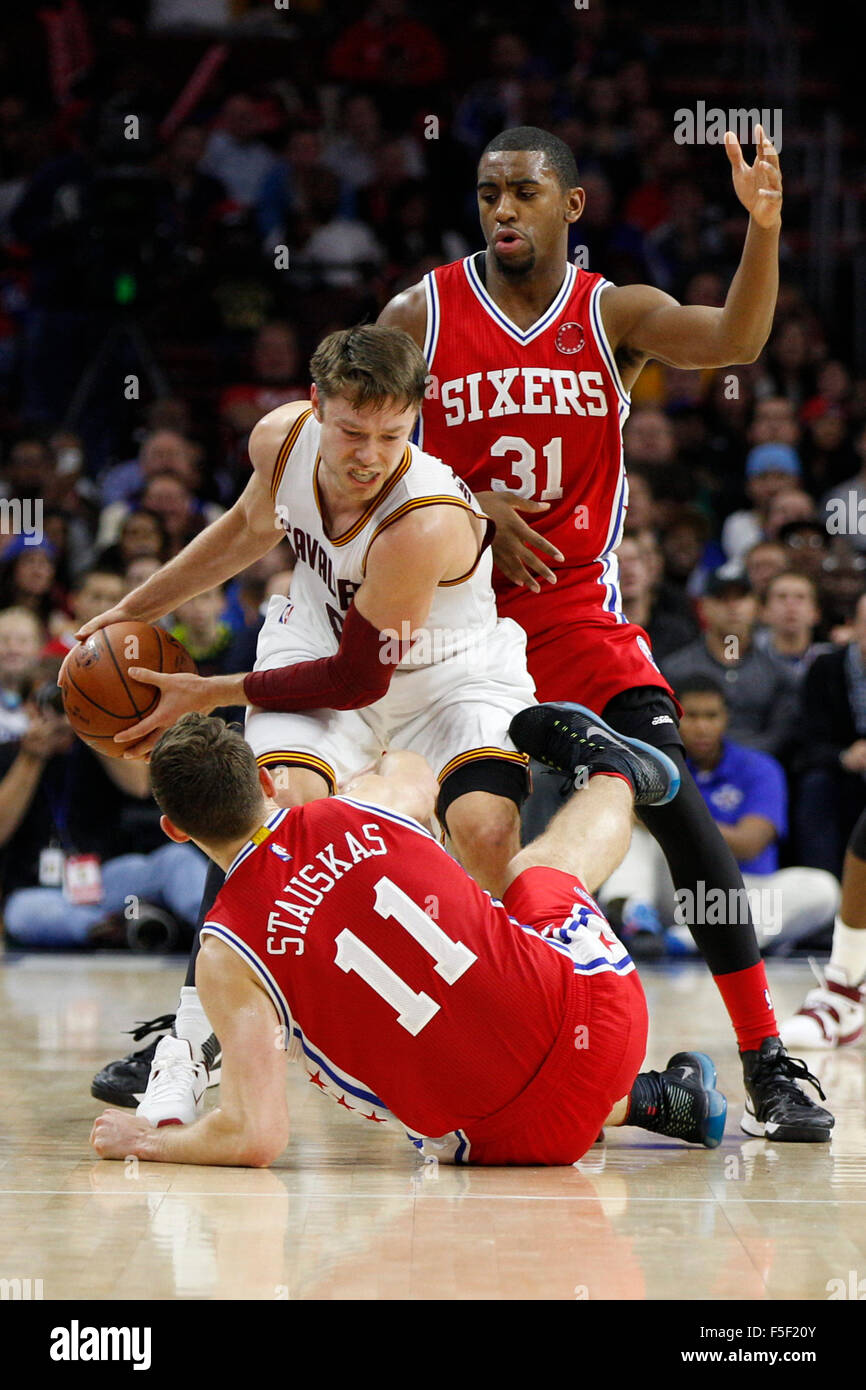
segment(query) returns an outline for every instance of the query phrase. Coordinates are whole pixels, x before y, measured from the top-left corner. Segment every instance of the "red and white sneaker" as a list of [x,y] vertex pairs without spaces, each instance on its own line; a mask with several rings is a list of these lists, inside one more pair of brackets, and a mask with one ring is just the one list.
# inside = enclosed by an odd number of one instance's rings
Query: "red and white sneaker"
[[208,1085],[208,1073],[204,1060],[194,1058],[192,1046],[187,1040],[165,1035],[157,1044],[144,1097],[137,1108],[137,1114],[148,1120],[154,1126],[192,1123],[202,1112],[204,1094]]
[[827,1050],[853,1045],[862,1038],[864,1027],[864,990],[862,985],[852,987],[848,982],[846,972],[828,965],[823,973],[814,961],[809,961],[819,985],[810,991],[799,1011],[780,1025],[780,1035],[786,1048],[792,1050]]

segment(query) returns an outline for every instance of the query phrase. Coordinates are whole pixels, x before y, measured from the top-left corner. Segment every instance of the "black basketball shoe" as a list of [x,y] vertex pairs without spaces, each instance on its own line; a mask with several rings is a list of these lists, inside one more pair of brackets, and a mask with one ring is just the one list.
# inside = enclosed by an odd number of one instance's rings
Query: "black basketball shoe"
[[[151,1033],[158,1034],[150,1044],[140,1050],[108,1064],[94,1077],[90,1092],[94,1097],[119,1106],[136,1108],[146,1093],[154,1053],[161,1038],[167,1034],[174,1035],[175,1014],[168,1014],[140,1024],[130,1032],[135,1041],[140,1041]],[[202,1055],[208,1070],[208,1087],[219,1084],[221,1072],[221,1048],[215,1035],[211,1034],[202,1046]]]
[[665,804],[673,799],[680,787],[680,774],[675,764],[666,754],[642,741],[619,734],[592,711],[578,704],[559,701],[530,707],[517,714],[511,722],[509,732],[516,746],[542,763],[579,781],[582,772],[609,771],[622,774],[633,785],[635,805]]
[[698,1052],[682,1052],[672,1056],[663,1072],[652,1071],[640,1074],[636,1079],[630,1097],[628,1116],[625,1123],[656,1133],[712,1148],[718,1147],[724,1133],[727,1105],[724,1095],[715,1088],[716,1070],[711,1060],[706,1054]]
[[822,1100],[827,1099],[817,1078],[811,1074],[803,1061],[789,1056],[779,1037],[767,1037],[762,1043],[760,1049],[741,1053],[746,1091],[745,1109],[740,1124],[741,1129],[751,1136],[771,1139],[775,1142],[829,1142],[836,1117],[819,1106],[802,1091],[796,1081],[806,1081],[815,1087]]

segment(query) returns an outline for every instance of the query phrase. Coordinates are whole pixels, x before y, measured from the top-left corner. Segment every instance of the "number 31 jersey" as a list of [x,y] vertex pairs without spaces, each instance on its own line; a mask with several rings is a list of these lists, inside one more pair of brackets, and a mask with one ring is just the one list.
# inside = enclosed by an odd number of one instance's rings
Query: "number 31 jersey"
[[[600,298],[609,281],[567,263],[561,289],[537,322],[524,331],[512,322],[489,296],[483,280],[484,252],[438,268],[425,276],[427,323],[424,349],[431,375],[417,435],[420,446],[451,464],[474,492],[505,491],[550,504],[549,511],[526,519],[565,555],[565,568],[602,563],[620,540],[628,500],[620,433],[630,406],[601,322]],[[496,571],[496,588],[505,594],[515,588]]]
[[552,948],[540,934],[516,924],[418,824],[393,813],[334,796],[274,814],[235,859],[202,931],[232,946],[258,976],[277,1010],[281,1041],[306,1071],[310,1084],[372,1124],[396,1116],[413,1137],[439,1138],[502,1109],[526,1088],[554,1046],[562,1027],[574,966],[571,957]]

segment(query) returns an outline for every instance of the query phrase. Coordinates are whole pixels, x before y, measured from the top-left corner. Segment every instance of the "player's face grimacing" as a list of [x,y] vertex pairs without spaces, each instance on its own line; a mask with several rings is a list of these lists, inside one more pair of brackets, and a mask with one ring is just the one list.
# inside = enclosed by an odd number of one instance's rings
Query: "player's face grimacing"
[[584,203],[583,189],[564,190],[542,151],[496,151],[486,155],[479,164],[477,191],[481,224],[488,250],[502,274],[515,277],[530,273],[539,261],[543,264],[552,257],[561,257],[568,224],[580,217]]
[[316,418],[321,424],[320,448],[322,476],[327,486],[346,500],[367,501],[378,492],[401,462],[417,417],[417,411],[392,400],[378,406],[356,407],[346,396],[322,397],[313,385],[311,398]]

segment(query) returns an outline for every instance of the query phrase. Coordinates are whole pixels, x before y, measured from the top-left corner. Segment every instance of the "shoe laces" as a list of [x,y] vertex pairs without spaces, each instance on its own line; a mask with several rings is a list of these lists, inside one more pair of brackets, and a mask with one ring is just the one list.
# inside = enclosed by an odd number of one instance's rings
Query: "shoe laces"
[[140,1041],[150,1033],[169,1029],[174,1025],[176,1014],[166,1014],[149,1021],[137,1022],[133,1030],[128,1030],[134,1041]]
[[204,1065],[197,1063],[191,1057],[172,1056],[161,1058],[155,1057],[147,1089],[147,1101],[184,1099],[189,1091],[190,1084],[195,1080],[198,1069]]
[[821,1099],[826,1101],[826,1096],[818,1079],[808,1068],[803,1060],[791,1057],[783,1050],[769,1057],[759,1057],[752,1078],[754,1084],[759,1087],[763,1082],[771,1080],[776,1081],[780,1088],[793,1095],[803,1098],[796,1083],[800,1081],[808,1082],[816,1089]]

